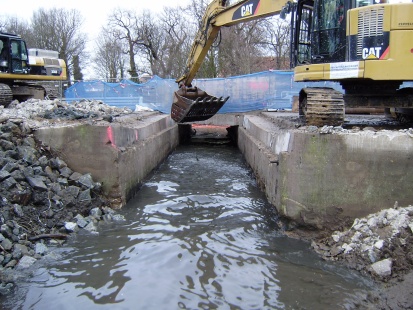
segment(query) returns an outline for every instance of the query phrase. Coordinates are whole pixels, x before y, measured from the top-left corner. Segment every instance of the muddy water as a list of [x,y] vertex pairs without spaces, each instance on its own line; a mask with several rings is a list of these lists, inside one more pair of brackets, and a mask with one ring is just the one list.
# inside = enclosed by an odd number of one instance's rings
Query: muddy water
[[80,235],[72,239],[66,247],[56,250],[61,258],[37,269],[34,274],[7,303],[6,308],[23,309],[253,309],[351,309],[369,291],[369,283],[349,270],[321,261],[310,249],[309,244],[284,237],[277,228],[275,214],[258,188],[240,153],[236,149],[225,147],[190,146],[178,148],[142,188],[135,199],[128,204],[121,212],[127,219],[126,223],[103,226],[98,236]]

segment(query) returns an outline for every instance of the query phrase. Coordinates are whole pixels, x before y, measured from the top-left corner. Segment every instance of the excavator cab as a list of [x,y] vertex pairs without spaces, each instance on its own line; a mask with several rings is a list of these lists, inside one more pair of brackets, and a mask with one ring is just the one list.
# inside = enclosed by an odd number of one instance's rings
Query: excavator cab
[[25,43],[19,36],[8,34],[0,34],[0,72],[6,73],[23,74],[29,74],[28,55],[27,49]]

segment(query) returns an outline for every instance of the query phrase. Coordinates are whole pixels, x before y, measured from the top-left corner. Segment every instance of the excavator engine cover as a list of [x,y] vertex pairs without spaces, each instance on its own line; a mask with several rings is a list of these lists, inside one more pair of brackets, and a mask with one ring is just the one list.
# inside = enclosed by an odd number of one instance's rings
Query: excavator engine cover
[[199,121],[207,120],[216,114],[229,98],[219,98],[209,95],[204,91],[196,87],[192,88],[181,88],[174,93],[173,103],[171,109],[171,117],[175,122],[180,123]]

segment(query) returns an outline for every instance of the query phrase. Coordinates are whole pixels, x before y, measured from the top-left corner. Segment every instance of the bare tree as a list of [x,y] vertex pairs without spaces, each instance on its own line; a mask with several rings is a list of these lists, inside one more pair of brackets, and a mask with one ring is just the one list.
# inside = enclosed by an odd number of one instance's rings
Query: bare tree
[[263,20],[257,20],[221,29],[222,39],[218,48],[219,70],[220,75],[225,76],[231,76],[245,74],[255,73],[257,68],[256,63],[257,59],[263,56],[262,50],[260,48],[259,44],[263,39]]
[[[211,78],[219,76],[231,76],[256,72],[260,68],[256,63],[261,61],[264,55],[264,50],[260,44],[265,39],[264,34],[265,20],[261,19],[227,27],[222,27],[216,40],[208,52],[197,74],[198,77],[206,77]],[[201,22],[205,13],[206,8],[210,1],[206,0],[192,0],[188,8],[189,15],[196,17],[195,22],[197,28],[202,27]]]
[[195,30],[199,29],[202,25],[201,26],[202,19],[205,13],[207,7],[211,1],[212,0],[191,0],[190,4],[187,6],[186,11],[192,18],[193,22],[195,26]]
[[160,28],[160,24],[156,17],[149,11],[145,10],[137,17],[136,30],[139,40],[136,45],[138,51],[141,56],[145,59],[148,66],[146,70],[148,74],[149,73],[158,74],[157,70],[159,62],[161,62],[160,57],[161,49],[164,37],[164,34]]
[[124,57],[125,55],[122,50],[122,46],[121,42],[116,39],[118,35],[115,30],[110,30],[103,27],[101,32],[96,42],[96,46],[95,55],[93,58],[94,67],[95,71],[99,77],[108,81],[111,82],[123,79],[125,78],[125,62]]
[[68,67],[68,79],[73,74],[74,56],[78,57],[79,62],[85,61],[87,57],[86,50],[87,35],[80,31],[83,21],[83,19],[79,11],[75,9],[70,10],[53,8],[49,10],[41,9],[33,13],[32,24],[33,36],[38,45],[39,48],[54,50],[59,52],[59,57],[65,60]]
[[183,71],[191,42],[188,35],[188,22],[183,14],[181,8],[171,8],[165,7],[163,11],[157,18],[153,17],[150,13],[146,12],[139,17],[138,31],[142,40],[140,46],[140,50],[149,64],[152,73],[165,78],[178,78]]
[[280,70],[281,69],[289,69],[290,37],[290,22],[281,19],[277,17],[273,17],[265,20],[266,26],[262,29],[264,29],[264,39],[259,43],[263,46],[273,55],[275,60],[275,64],[274,69]]
[[[163,12],[156,16],[149,11],[145,11],[138,15],[132,12],[118,9],[109,17],[109,26],[117,31],[116,39],[122,42],[124,49],[124,53],[128,55],[130,68],[129,72],[133,80],[137,80],[138,73],[145,73],[154,74],[166,78],[173,77],[177,78],[182,72],[187,53],[190,42],[188,39],[187,28],[187,21],[183,16],[181,8],[164,8]],[[138,62],[140,66],[138,70],[137,66]]]
[[109,17],[109,22],[108,26],[114,30],[115,40],[119,40],[122,44],[123,48],[123,53],[129,55],[129,69],[128,71],[133,81],[138,82],[138,71],[135,59],[135,53],[138,49],[138,45],[142,43],[142,39],[137,32],[138,19],[135,13],[129,10],[123,10],[118,7]]
[[33,48],[37,47],[36,43],[33,39],[33,32],[28,22],[17,18],[18,17],[6,16],[0,23],[0,31],[1,31],[14,34],[19,35],[25,40],[28,47],[33,47]]

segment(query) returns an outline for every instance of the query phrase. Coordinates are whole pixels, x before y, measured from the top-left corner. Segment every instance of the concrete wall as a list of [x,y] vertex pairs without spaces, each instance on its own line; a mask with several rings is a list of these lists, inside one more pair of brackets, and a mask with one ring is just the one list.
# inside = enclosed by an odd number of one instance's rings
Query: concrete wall
[[82,173],[90,173],[95,181],[102,183],[104,191],[110,198],[114,206],[122,207],[135,192],[144,178],[166,158],[169,154],[179,144],[178,126],[166,115],[153,114],[140,120],[136,115],[132,114],[124,117],[112,123],[102,122],[93,124],[79,123],[72,125],[63,125],[52,127],[39,128],[35,133],[36,138],[44,144],[50,146],[68,165],[72,170]]
[[[245,115],[229,114],[215,116],[203,123],[222,126],[238,126],[238,146],[255,173],[258,181],[269,200],[283,216],[303,225],[309,225],[320,229],[327,228],[333,229],[348,221],[393,206],[397,200],[400,205],[413,204],[413,192],[410,187],[413,182],[413,139],[408,134],[397,131],[363,132],[336,134],[320,134],[319,131],[311,132],[295,128],[288,118],[279,113],[250,113]],[[190,126],[178,126],[166,115],[153,114],[141,119],[131,115],[111,123],[79,124],[40,128],[35,133],[36,138],[52,148],[67,163],[71,169],[83,173],[91,173],[94,180],[102,183],[104,190],[111,198],[115,205],[122,207],[137,190],[142,180],[167,157],[178,144],[181,137],[190,132]]]
[[313,133],[292,129],[282,129],[273,121],[265,117],[246,115],[238,133],[238,144],[241,151],[254,171],[269,200],[282,215],[299,223],[320,228],[336,228],[346,221],[391,207],[398,201],[399,205],[413,204],[413,192],[410,187],[413,182],[413,140],[408,134],[397,131],[383,131],[374,133],[366,131],[340,134],[327,134]]

